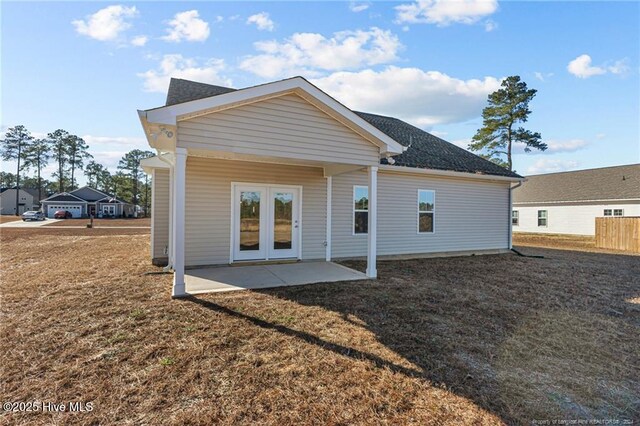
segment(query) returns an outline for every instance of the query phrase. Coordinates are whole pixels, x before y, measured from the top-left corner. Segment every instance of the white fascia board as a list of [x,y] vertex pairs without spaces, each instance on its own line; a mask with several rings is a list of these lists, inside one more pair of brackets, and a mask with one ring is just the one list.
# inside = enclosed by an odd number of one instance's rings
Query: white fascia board
[[640,198],[630,198],[628,199],[606,199],[584,200],[556,201],[543,201],[521,202],[513,202],[514,206],[530,206],[552,204],[561,204],[588,203],[592,204],[609,203],[622,203],[633,202],[635,201],[640,202]]
[[427,175],[478,180],[512,182],[521,182],[525,180],[525,178],[502,176],[483,174],[478,174],[462,172],[442,170],[417,168],[402,166],[380,165],[380,171],[385,172]]
[[[75,198],[81,202],[85,202],[86,204],[86,200],[82,199],[81,198],[76,196],[71,193],[67,192],[62,192],[64,193],[57,193],[43,200],[41,200],[41,202],[48,201],[52,198],[63,195],[69,195]],[[75,204],[75,201],[66,201],[69,202],[74,202]],[[54,202],[59,202],[57,201],[51,201]]]
[[[152,157],[146,158],[140,161],[140,165],[147,174],[151,174],[154,169],[168,169],[169,165],[158,156],[154,156]],[[165,153],[161,155],[166,155]]]
[[239,90],[206,98],[139,112],[142,121],[142,113],[144,113],[144,122],[176,126],[178,121],[183,120],[248,103],[280,96],[287,93],[293,93],[301,91],[315,99],[353,125],[366,135],[370,135],[367,139],[381,148],[382,153],[399,154],[404,151],[404,147],[343,105],[301,77],[293,78]]

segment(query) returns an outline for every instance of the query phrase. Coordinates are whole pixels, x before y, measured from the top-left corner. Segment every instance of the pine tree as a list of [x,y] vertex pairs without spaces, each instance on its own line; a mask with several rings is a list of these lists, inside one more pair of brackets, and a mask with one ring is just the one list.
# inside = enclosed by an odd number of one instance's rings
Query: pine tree
[[80,170],[84,170],[84,161],[94,158],[88,151],[89,147],[83,139],[75,135],[69,135],[66,146],[67,156],[71,175],[70,180],[73,190],[76,186],[75,173],[76,169]]
[[60,193],[64,192],[65,186],[66,168],[69,160],[67,146],[68,140],[71,135],[67,131],[60,129],[48,134],[47,139],[51,147],[52,157],[57,163],[58,167],[56,172],[52,175],[58,179],[58,192]]
[[[481,156],[511,170],[513,169],[512,150],[514,143],[521,143],[525,145],[524,151],[529,153],[533,147],[542,151],[547,150],[547,145],[541,142],[541,133],[532,132],[521,127],[514,127],[521,123],[526,123],[531,112],[528,107],[530,101],[534,98],[537,91],[533,89],[528,89],[526,83],[520,80],[520,76],[510,76],[501,83],[502,88],[492,93],[488,97],[489,106],[485,107],[482,112],[483,122],[483,127],[477,131],[468,147],[472,151],[481,151]],[[502,157],[506,155],[506,163]]]
[[0,150],[0,154],[3,160],[8,161],[17,160],[16,175],[16,202],[15,215],[19,216],[19,204],[20,174],[23,164],[20,163],[25,160],[25,152],[34,139],[24,125],[19,125],[8,129],[3,140],[1,140]]
[[41,174],[42,170],[48,163],[51,157],[50,146],[47,140],[43,139],[35,139],[29,146],[25,152],[24,168],[29,169],[35,169],[37,173],[38,202],[43,199],[42,194],[42,189],[43,187]]

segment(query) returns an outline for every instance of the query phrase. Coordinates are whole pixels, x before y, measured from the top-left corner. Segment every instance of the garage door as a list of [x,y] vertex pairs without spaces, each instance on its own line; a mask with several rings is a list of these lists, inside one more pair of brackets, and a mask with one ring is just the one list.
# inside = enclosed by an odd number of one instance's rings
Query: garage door
[[71,213],[73,218],[80,218],[82,215],[82,206],[78,205],[49,205],[47,215],[49,218],[53,218],[56,211],[61,210],[65,210]]

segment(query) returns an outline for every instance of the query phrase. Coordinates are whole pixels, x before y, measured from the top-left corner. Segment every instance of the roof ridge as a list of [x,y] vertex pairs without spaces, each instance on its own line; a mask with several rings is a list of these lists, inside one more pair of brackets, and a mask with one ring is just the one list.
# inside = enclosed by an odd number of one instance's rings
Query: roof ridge
[[612,166],[596,167],[589,168],[585,169],[571,170],[556,172],[547,173],[543,173],[525,176],[528,178],[530,177],[547,176],[562,174],[573,173],[592,171],[597,170],[601,170],[617,168],[626,167],[640,166],[640,163],[632,163],[628,164],[625,164]]

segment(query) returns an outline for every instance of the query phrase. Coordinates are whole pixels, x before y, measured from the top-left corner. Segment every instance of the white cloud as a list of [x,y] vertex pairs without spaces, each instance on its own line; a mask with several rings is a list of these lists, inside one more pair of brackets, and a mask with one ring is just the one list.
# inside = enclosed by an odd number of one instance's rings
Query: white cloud
[[111,147],[119,146],[117,147],[127,148],[127,150],[138,149],[144,149],[147,145],[146,139],[141,137],[115,137],[105,136],[83,135],[82,137],[91,148],[98,146]]
[[184,40],[189,41],[204,41],[208,38],[210,33],[209,24],[205,21],[199,18],[199,14],[197,10],[191,10],[177,13],[169,23],[169,28],[166,30],[168,34],[161,39],[171,42],[180,42]]
[[112,41],[117,40],[121,33],[131,27],[130,19],[138,15],[138,12],[135,6],[129,7],[121,5],[113,5],[102,9],[91,15],[87,16],[85,20],[74,20],[72,23],[78,33],[97,40],[104,41]]
[[534,74],[535,78],[543,82],[554,75],[554,73],[550,73],[534,72]]
[[607,67],[608,71],[614,74],[626,74],[630,69],[628,65],[628,61],[626,58],[621,60],[616,61],[613,65]]
[[212,58],[207,60],[201,64],[195,59],[191,58],[186,58],[179,54],[169,54],[163,56],[160,61],[158,69],[144,72],[137,75],[144,79],[144,90],[150,92],[159,92],[164,93],[167,91],[169,83],[171,77],[193,80],[205,83],[218,84],[229,86],[232,85],[231,80],[220,75],[226,68],[224,60]]
[[599,75],[604,74],[607,72],[605,68],[594,66],[591,65],[592,60],[590,56],[586,54],[583,54],[574,59],[575,60],[570,61],[567,67],[568,72],[580,78],[588,78],[595,75]]
[[568,72],[576,76],[576,77],[585,79],[597,75],[602,75],[607,73],[618,74],[624,74],[629,71],[628,60],[624,59],[616,61],[611,65],[592,66],[592,59],[588,54],[583,54],[571,61],[569,63],[567,67]]
[[426,71],[416,68],[400,68],[391,66],[381,71],[367,70],[356,72],[337,72],[326,77],[316,79],[312,82],[350,108],[367,112],[389,115],[406,120],[416,125],[424,127],[440,124],[462,122],[480,116],[482,109],[485,105],[488,94],[500,88],[501,80],[492,76],[481,79],[460,80],[437,71]]
[[[459,139],[461,140],[448,141],[451,143],[463,149],[468,150],[468,146],[471,142],[471,139]],[[435,134],[434,132],[430,132],[430,133]],[[439,137],[441,136],[435,135]]]
[[605,138],[606,136],[606,134],[604,133],[600,133],[596,134],[596,139],[601,140]]
[[396,60],[398,51],[403,48],[397,36],[388,31],[373,27],[369,30],[345,31],[334,33],[331,39],[316,33],[296,33],[281,43],[275,40],[257,42],[253,45],[261,54],[245,58],[240,64],[240,68],[266,78],[271,78],[301,74],[305,74],[309,76],[319,76],[318,70],[324,70],[333,71],[347,69],[354,69],[365,66],[388,63]]
[[140,47],[145,46],[148,41],[148,37],[143,35],[139,35],[141,36],[137,36],[131,39],[131,44],[134,46]]
[[368,2],[361,2],[351,1],[349,4],[349,9],[353,12],[358,13],[368,9],[372,3]]
[[491,32],[497,29],[498,28],[498,24],[494,21],[490,19],[484,22],[485,30],[487,32]]
[[567,141],[562,141],[548,140],[544,141],[548,147],[544,153],[554,154],[552,153],[574,152],[586,148],[590,143],[586,141],[581,139],[572,139]]
[[491,15],[497,10],[498,6],[497,0],[421,0],[408,4],[403,4],[395,7],[396,13],[396,22],[413,24],[424,23],[435,24],[439,26],[446,26],[453,23],[472,24],[477,22],[484,17]]
[[535,174],[550,173],[566,171],[571,170],[575,170],[579,165],[578,161],[568,160],[545,159],[541,159],[537,161],[527,169],[527,174]]
[[262,13],[255,14],[251,16],[247,19],[246,24],[255,24],[259,30],[274,31],[275,26],[274,22],[270,19],[269,14],[265,12],[260,12]]

